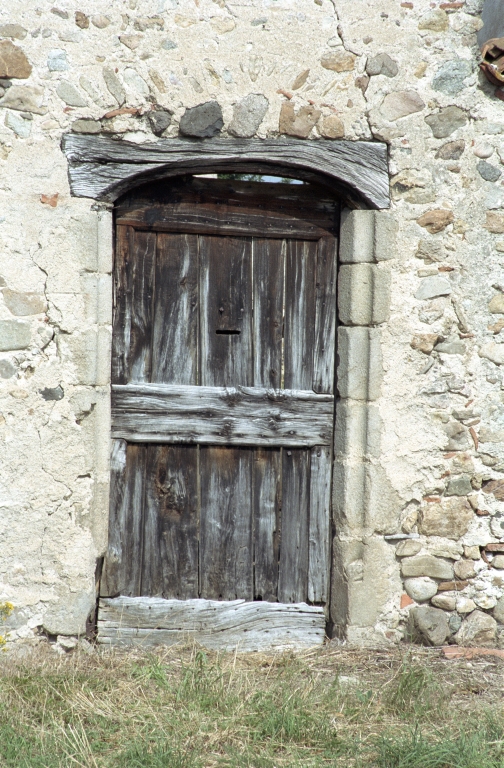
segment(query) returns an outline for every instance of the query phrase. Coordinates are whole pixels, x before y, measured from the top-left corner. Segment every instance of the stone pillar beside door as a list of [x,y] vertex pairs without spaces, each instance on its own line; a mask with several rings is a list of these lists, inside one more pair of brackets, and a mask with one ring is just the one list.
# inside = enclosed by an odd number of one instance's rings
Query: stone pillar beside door
[[344,210],[341,223],[338,286],[338,313],[339,317],[337,382],[339,397],[336,408],[335,451],[332,506],[334,531],[331,612],[334,636],[359,645],[372,644],[385,638],[378,635],[376,626],[389,601],[400,593],[400,581],[393,551],[384,538],[389,524],[396,512],[397,500],[380,462],[381,437],[379,404],[383,371],[380,343],[382,326],[389,321],[391,271],[385,262],[395,256],[394,244],[397,224],[388,212],[368,210]]

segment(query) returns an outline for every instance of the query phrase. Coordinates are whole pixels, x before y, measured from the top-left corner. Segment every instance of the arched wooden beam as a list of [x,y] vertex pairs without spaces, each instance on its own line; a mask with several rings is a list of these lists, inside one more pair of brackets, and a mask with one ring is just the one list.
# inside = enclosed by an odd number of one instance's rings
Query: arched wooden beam
[[322,183],[372,208],[388,208],[390,203],[386,144],[375,142],[330,141],[326,140],[306,141],[288,138],[268,139],[244,139],[220,138],[199,140],[187,139],[167,139],[154,143],[138,144],[104,137],[67,134],[62,138],[62,149],[68,160],[71,195],[112,202],[129,189],[153,179],[186,174],[227,171],[275,174],[279,172],[309,181]]

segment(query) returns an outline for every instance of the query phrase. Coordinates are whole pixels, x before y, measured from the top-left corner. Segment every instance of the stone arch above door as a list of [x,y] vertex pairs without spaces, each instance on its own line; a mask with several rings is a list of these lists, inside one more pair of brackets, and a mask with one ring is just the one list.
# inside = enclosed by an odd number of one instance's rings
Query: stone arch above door
[[303,142],[293,139],[242,140],[238,139],[208,139],[204,140],[170,139],[148,144],[138,144],[101,137],[68,134],[63,137],[62,148],[68,160],[70,187],[73,196],[93,198],[105,202],[112,202],[129,189],[151,180],[189,173],[236,171],[258,173],[274,173],[280,169],[282,174],[291,173],[295,177],[328,185],[345,196],[352,207],[388,208],[390,204],[387,148],[385,144],[376,142],[324,141]]

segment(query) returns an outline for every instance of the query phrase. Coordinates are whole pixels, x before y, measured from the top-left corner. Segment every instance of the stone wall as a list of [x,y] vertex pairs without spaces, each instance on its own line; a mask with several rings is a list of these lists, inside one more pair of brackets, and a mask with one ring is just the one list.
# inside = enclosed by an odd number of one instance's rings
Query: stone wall
[[395,642],[410,637],[433,643],[496,644],[504,641],[504,516],[504,414],[503,410],[504,248],[504,103],[478,72],[477,34],[482,25],[480,0],[449,2],[377,0],[158,0],[25,2],[19,1],[0,8],[0,311],[0,596],[17,606],[10,622],[11,639],[82,633],[95,598],[95,566],[106,545],[107,511],[112,224],[110,209],[70,196],[61,138],[69,130],[143,143],[176,136],[295,137],[309,141],[374,139],[389,144],[392,209],[347,219],[365,241],[373,228],[371,257],[348,256],[340,271],[341,351],[365,364],[369,381],[380,380],[379,388],[358,397],[343,369],[336,452],[344,505],[335,497],[335,545],[333,615],[338,633],[357,643]]

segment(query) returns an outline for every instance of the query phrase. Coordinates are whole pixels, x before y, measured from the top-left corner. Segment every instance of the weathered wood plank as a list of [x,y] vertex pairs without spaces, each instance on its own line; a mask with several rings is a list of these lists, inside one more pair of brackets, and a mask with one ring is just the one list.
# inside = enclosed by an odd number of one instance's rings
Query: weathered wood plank
[[68,159],[71,190],[73,195],[113,200],[128,186],[127,181],[133,176],[137,178],[143,177],[150,164],[154,166],[153,170],[164,173],[203,173],[205,169],[226,170],[241,163],[271,163],[293,169],[316,171],[328,179],[333,179],[361,196],[374,207],[386,209],[390,205],[387,148],[384,143],[343,141],[305,141],[283,138],[245,140],[224,138],[207,139],[203,141],[172,139],[140,145],[124,141],[116,141],[105,137],[79,136],[69,133],[62,138],[62,148]]
[[317,251],[316,285],[315,292],[315,318],[313,372],[313,391],[320,393],[334,393],[335,370],[334,366],[336,346],[336,282],[337,266],[336,262],[337,250],[337,239],[327,236],[319,241]]
[[279,571],[278,600],[283,603],[294,603],[306,600],[308,583],[309,531],[310,474],[310,451],[301,449],[282,450],[282,520]]
[[198,487],[198,467],[197,446],[182,446],[164,445],[160,446],[147,446],[145,481],[144,522],[141,594],[182,599],[197,598],[199,594],[199,540]]
[[118,227],[118,248],[116,253],[115,274],[115,302],[113,322],[113,330],[114,346],[112,364],[112,379],[114,383],[143,382],[150,380],[151,362],[152,302],[154,286],[154,278],[156,243],[156,233],[136,232],[131,228]]
[[146,445],[128,445],[124,440],[112,440],[111,476],[108,550],[105,557],[100,589],[101,595],[112,596],[119,594],[131,596],[141,595],[141,570],[143,546],[143,524],[142,517],[146,452]]
[[211,210],[214,216],[220,211],[220,218],[225,220],[244,211],[280,220],[285,219],[295,227],[300,226],[306,230],[307,225],[337,232],[339,196],[323,187],[306,184],[267,183],[231,178],[209,178],[198,176],[172,178],[168,184],[164,181],[151,182],[135,189],[123,197],[116,207],[116,222],[133,216],[136,222],[141,222],[143,227],[151,228],[153,221],[167,222],[166,207],[178,209],[182,204],[187,212],[192,206],[193,220],[195,211]]
[[251,385],[253,374],[252,319],[252,240],[243,238],[199,237],[200,266],[200,302],[201,384],[207,386],[218,386]]
[[254,365],[253,382],[255,387],[272,387],[278,389],[281,385],[282,361],[284,280],[285,241],[271,240],[256,237],[253,241],[253,290],[254,322],[253,333]]
[[199,387],[155,384],[157,385],[114,385],[112,391],[112,436],[138,442],[167,442],[227,445],[290,446],[328,445],[331,440],[334,399],[332,395],[319,395],[309,391],[270,390],[250,387]]
[[308,578],[308,599],[315,603],[327,603],[329,595],[330,551],[331,536],[330,501],[332,450],[330,446],[318,446],[311,449],[310,484],[309,523],[309,555]]
[[285,305],[284,388],[289,389],[311,390],[313,386],[313,373],[315,330],[315,286],[318,244],[307,241],[297,241],[289,240],[287,244],[285,288]]
[[184,601],[143,598],[133,598],[100,599],[98,615],[98,642],[102,644],[150,647],[185,642],[196,642],[210,649],[220,650],[259,651],[276,651],[321,645],[325,638],[325,616],[322,608],[304,603],[284,605],[278,603],[234,601],[223,602],[200,599]]
[[232,600],[238,598],[253,600],[252,483],[252,472],[253,450],[244,448],[201,447],[200,452],[200,549],[201,597],[209,599]]
[[276,601],[278,586],[278,567],[280,536],[281,510],[281,449],[258,449],[254,451],[253,474],[254,524],[254,598],[266,601]]
[[[178,205],[165,205],[150,208],[146,211],[141,209],[125,213],[117,220],[121,225],[161,232],[180,232],[196,234],[223,236],[250,236],[276,238],[293,237],[316,240],[327,234],[326,230],[310,222],[296,217],[245,208],[233,210],[230,206],[203,204],[196,209],[194,205],[182,203]],[[327,221],[328,227],[333,228],[334,221]]]
[[198,250],[197,237],[193,235],[180,235],[158,234],[157,241],[156,267],[152,341],[152,368],[151,381],[169,384],[198,384]]

